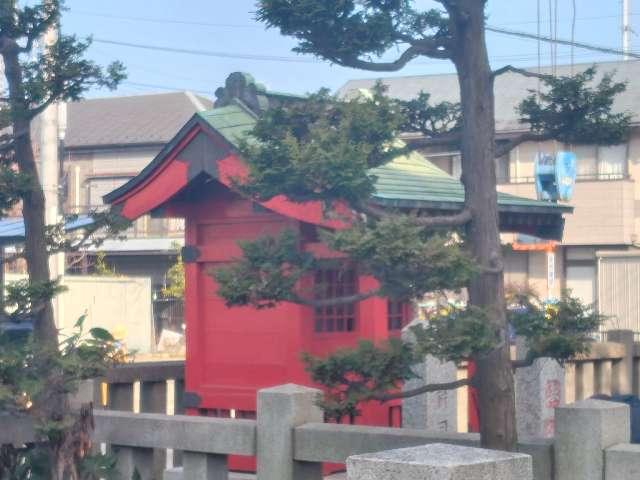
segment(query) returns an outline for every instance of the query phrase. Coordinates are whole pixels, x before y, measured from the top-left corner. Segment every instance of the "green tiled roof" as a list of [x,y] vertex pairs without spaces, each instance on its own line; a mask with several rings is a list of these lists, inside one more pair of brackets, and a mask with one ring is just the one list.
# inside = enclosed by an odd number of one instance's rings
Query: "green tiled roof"
[[[418,152],[413,152],[407,155],[401,156],[384,166],[375,169],[371,172],[377,177],[375,197],[382,203],[398,206],[450,209],[457,209],[464,201],[464,189],[461,182],[439,169]],[[237,146],[240,139],[245,139],[256,122],[256,116],[247,108],[239,102],[236,104],[198,113],[198,115],[233,145]],[[534,200],[503,193],[498,193],[498,203],[502,210],[526,210],[553,211],[570,210],[570,208],[547,202]]]
[[[438,206],[442,208],[455,208],[464,202],[464,189],[461,182],[443,171],[434,165],[418,152],[414,152],[398,157],[388,164],[377,168],[371,172],[377,177],[376,188],[376,196],[381,202],[399,206]],[[541,209],[546,210],[550,209],[569,210],[570,208],[547,202],[535,200],[498,192],[498,204],[505,209],[512,208]]]
[[249,133],[256,123],[256,116],[247,108],[239,102],[236,104],[205,111],[196,114],[204,120],[228,141],[232,145],[237,146],[240,140],[247,138]]

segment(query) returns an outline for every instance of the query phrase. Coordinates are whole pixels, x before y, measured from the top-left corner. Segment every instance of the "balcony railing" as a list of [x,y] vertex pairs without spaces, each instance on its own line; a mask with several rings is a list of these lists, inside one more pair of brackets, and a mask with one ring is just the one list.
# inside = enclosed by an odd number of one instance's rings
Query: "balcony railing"
[[[133,222],[130,228],[122,234],[128,238],[183,238],[184,234],[184,222],[182,219],[164,218],[152,218],[148,215],[140,218]],[[103,210],[108,207],[101,205],[97,206],[87,205],[68,207],[67,214],[77,214],[81,215]]]
[[[580,174],[576,176],[576,182],[595,181],[607,181],[624,180],[629,178],[628,174],[619,173],[611,174],[595,173],[597,174]],[[524,184],[535,183],[535,177],[531,176],[519,176],[515,177],[497,177],[497,184]]]

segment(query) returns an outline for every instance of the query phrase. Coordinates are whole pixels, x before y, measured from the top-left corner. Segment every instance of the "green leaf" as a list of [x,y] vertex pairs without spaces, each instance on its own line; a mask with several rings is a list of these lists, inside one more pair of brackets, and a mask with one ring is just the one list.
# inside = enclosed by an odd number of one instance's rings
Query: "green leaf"
[[110,332],[103,328],[99,327],[95,327],[89,330],[89,334],[95,339],[100,340],[106,342],[111,342],[115,341],[115,339]]
[[79,317],[74,326],[74,328],[81,330],[82,330],[83,326],[87,316],[87,314],[84,314]]

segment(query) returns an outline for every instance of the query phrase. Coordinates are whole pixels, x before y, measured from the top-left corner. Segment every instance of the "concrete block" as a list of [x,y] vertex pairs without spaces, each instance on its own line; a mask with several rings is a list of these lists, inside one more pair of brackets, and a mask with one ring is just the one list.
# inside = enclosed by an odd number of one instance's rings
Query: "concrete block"
[[129,447],[112,445],[113,451],[117,459],[116,466],[120,480],[131,480],[135,471],[139,472],[141,480],[154,480],[153,463],[153,449],[149,448]]
[[257,462],[258,480],[322,480],[321,463],[302,462],[293,460],[294,442],[294,428],[305,423],[313,423],[322,422],[324,416],[322,411],[316,404],[320,390],[292,384],[259,390],[257,400]]
[[176,467],[169,469],[165,470],[164,474],[162,478],[164,480],[183,480],[183,471],[182,467]]
[[532,480],[532,461],[529,455],[518,453],[512,453],[446,444],[433,444],[423,446],[400,449],[354,456],[347,458],[347,480],[515,480]]
[[183,452],[183,480],[228,480],[227,455],[218,455],[189,452]]
[[629,407],[625,404],[596,400],[583,400],[556,410],[556,439],[555,444],[556,480],[603,480],[604,464],[604,450],[616,444],[630,442],[630,414]]
[[555,408],[565,404],[565,373],[563,367],[553,359],[545,358],[539,358],[529,367],[518,369],[515,376],[516,396],[516,416],[518,435],[524,437],[536,437],[549,438],[553,437],[555,430]]
[[640,445],[636,444],[621,444],[608,448],[605,452],[605,480],[623,480],[636,479],[640,478]]

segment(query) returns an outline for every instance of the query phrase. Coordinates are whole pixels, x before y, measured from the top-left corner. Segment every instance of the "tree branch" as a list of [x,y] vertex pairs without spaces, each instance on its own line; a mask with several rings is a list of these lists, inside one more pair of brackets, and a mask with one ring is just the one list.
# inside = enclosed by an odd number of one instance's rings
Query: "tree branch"
[[380,290],[376,289],[365,292],[352,295],[327,299],[322,299],[316,300],[312,299],[308,299],[294,295],[292,301],[299,304],[310,306],[316,308],[320,308],[332,306],[346,305],[356,303],[381,294]]
[[554,138],[549,134],[540,134],[532,132],[527,132],[519,135],[503,143],[496,146],[494,154],[495,158],[499,158],[507,154],[516,147],[523,143],[530,141],[538,142],[542,142],[547,141]]
[[456,381],[436,384],[430,384],[420,387],[414,389],[390,393],[387,393],[373,396],[372,399],[384,402],[390,400],[408,398],[431,392],[433,392],[457,389],[466,386],[473,386],[473,379],[465,378]]
[[50,105],[58,100],[59,100],[59,95],[52,95],[44,101],[39,105],[35,107],[29,109],[28,116],[29,120],[34,118],[41,113]]
[[339,65],[353,68],[379,72],[396,71],[400,70],[415,58],[422,55],[434,58],[443,59],[447,59],[451,58],[451,51],[442,43],[437,42],[433,39],[412,40],[409,47],[394,61],[377,63],[370,61],[362,60],[356,56],[346,57],[341,57],[333,55],[322,55],[329,60]]
[[532,366],[536,359],[536,357],[527,357],[527,358],[520,360],[513,360],[511,363],[512,368],[515,369],[524,368]]
[[551,75],[538,73],[528,70],[512,66],[513,65],[507,65],[503,67],[492,72],[492,77],[495,78],[506,73],[514,73],[519,74],[526,77],[537,78],[543,80],[550,79],[554,77]]
[[[426,216],[420,217],[414,216],[413,219],[417,225],[427,228],[438,227],[454,227],[466,225],[472,218],[471,211],[465,208],[458,213],[450,215],[436,216]],[[371,204],[367,204],[360,207],[363,213],[378,219],[385,218],[390,218],[394,216],[389,213],[383,208],[379,206]]]

